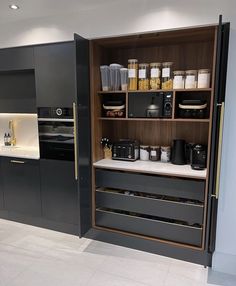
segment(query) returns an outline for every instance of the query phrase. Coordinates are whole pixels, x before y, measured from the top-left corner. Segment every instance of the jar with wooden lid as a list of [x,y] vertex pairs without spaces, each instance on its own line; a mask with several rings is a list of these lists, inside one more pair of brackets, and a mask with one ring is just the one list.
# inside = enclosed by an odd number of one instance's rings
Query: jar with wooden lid
[[138,81],[138,89],[141,90],[149,90],[149,64],[143,63],[141,64],[139,64]]
[[183,71],[173,71],[173,89],[184,89],[185,79],[185,72]]
[[193,89],[197,87],[197,70],[186,70],[185,72],[186,76],[185,81],[185,89]]
[[137,90],[138,82],[138,60],[136,59],[129,59],[128,62],[128,76],[129,82],[128,89],[131,90]]
[[150,89],[153,90],[157,90],[161,88],[161,63],[151,63],[150,66]]
[[159,161],[160,159],[160,146],[150,146],[150,157],[149,157],[151,161]]
[[162,63],[162,89],[164,90],[168,90],[173,89],[173,83],[172,74],[172,70],[173,62],[166,62]]
[[210,88],[210,75],[211,77],[210,69],[199,69],[198,72],[198,82],[197,87],[200,88]]

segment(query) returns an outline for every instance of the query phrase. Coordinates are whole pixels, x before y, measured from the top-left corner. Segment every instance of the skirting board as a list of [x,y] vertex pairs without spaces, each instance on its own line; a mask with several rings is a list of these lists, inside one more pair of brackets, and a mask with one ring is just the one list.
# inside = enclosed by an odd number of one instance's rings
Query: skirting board
[[225,273],[233,275],[236,275],[236,255],[228,254],[215,251],[214,255],[213,253],[212,266],[213,270],[216,271]]

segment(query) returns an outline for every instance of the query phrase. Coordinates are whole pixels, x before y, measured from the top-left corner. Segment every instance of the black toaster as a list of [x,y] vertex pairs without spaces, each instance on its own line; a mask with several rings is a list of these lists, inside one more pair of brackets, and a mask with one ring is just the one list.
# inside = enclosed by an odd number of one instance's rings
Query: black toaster
[[139,159],[139,142],[136,140],[120,140],[118,141],[113,143],[112,148],[112,159],[115,160],[135,161],[138,159]]

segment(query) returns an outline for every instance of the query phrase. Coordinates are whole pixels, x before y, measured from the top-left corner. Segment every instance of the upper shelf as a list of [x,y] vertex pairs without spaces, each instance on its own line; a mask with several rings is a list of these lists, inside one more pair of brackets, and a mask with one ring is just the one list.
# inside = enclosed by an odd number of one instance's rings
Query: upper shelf
[[141,121],[158,122],[187,122],[192,123],[196,122],[201,123],[209,123],[210,121],[210,119],[202,119],[180,118],[174,118],[176,119],[168,118],[128,118],[120,117],[122,118],[114,117],[100,117],[97,119],[101,120],[120,121]]
[[122,161],[107,159],[103,159],[94,163],[93,166],[97,168],[111,169],[116,170],[135,172],[155,174],[159,175],[174,176],[190,178],[199,179],[205,179],[207,174],[206,170],[198,171],[200,170],[193,170],[190,165],[176,165],[169,163],[156,162],[148,161],[144,161],[138,160],[134,162]]
[[132,93],[145,93],[162,92],[176,92],[174,93],[183,92],[198,92],[205,91],[211,92],[212,90],[212,88],[195,88],[193,89],[178,89],[162,90],[163,89],[155,90],[140,90],[130,91],[132,90],[124,91],[119,90],[115,91],[98,91],[98,94],[113,94],[117,93],[121,94]]

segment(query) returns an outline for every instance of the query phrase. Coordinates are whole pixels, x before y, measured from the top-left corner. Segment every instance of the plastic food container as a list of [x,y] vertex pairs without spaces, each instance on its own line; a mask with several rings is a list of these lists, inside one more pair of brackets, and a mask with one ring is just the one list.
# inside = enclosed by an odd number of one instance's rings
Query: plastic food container
[[121,83],[121,89],[122,91],[126,91],[128,88],[128,69],[126,68],[122,68],[120,69]]
[[184,73],[186,73],[185,85],[185,89],[193,89],[197,87],[197,71],[195,70],[188,70]]
[[201,69],[199,70],[198,71],[198,82],[197,87],[200,88],[210,88],[210,78],[211,76],[210,69]]
[[149,151],[150,147],[145,145],[140,145],[140,160],[144,161],[148,161],[149,159]]
[[138,60],[136,59],[129,59],[128,62],[128,80],[129,78],[128,89],[131,90],[137,90],[138,84]]
[[150,146],[150,155],[149,157],[151,161],[156,161],[160,160],[160,147],[158,146]]
[[171,147],[169,146],[161,146],[161,162],[165,163],[170,162],[171,151]]
[[105,91],[109,91],[111,89],[110,76],[110,70],[108,66],[107,65],[103,65],[101,66],[100,67],[101,76],[102,90]]
[[121,85],[120,70],[122,67],[121,65],[117,64],[111,64],[109,67],[110,71],[111,85],[111,90],[116,91],[116,90],[120,90]]
[[184,89],[185,79],[185,72],[183,71],[174,71],[173,73],[174,77],[173,82],[173,89]]
[[139,64],[138,81],[138,89],[141,90],[149,90],[149,64],[143,63],[141,64]]
[[162,63],[162,89],[164,90],[168,90],[173,89],[173,83],[172,74],[172,70],[173,62],[166,62]]
[[151,63],[150,66],[150,89],[155,90],[157,90],[161,88],[161,63]]

